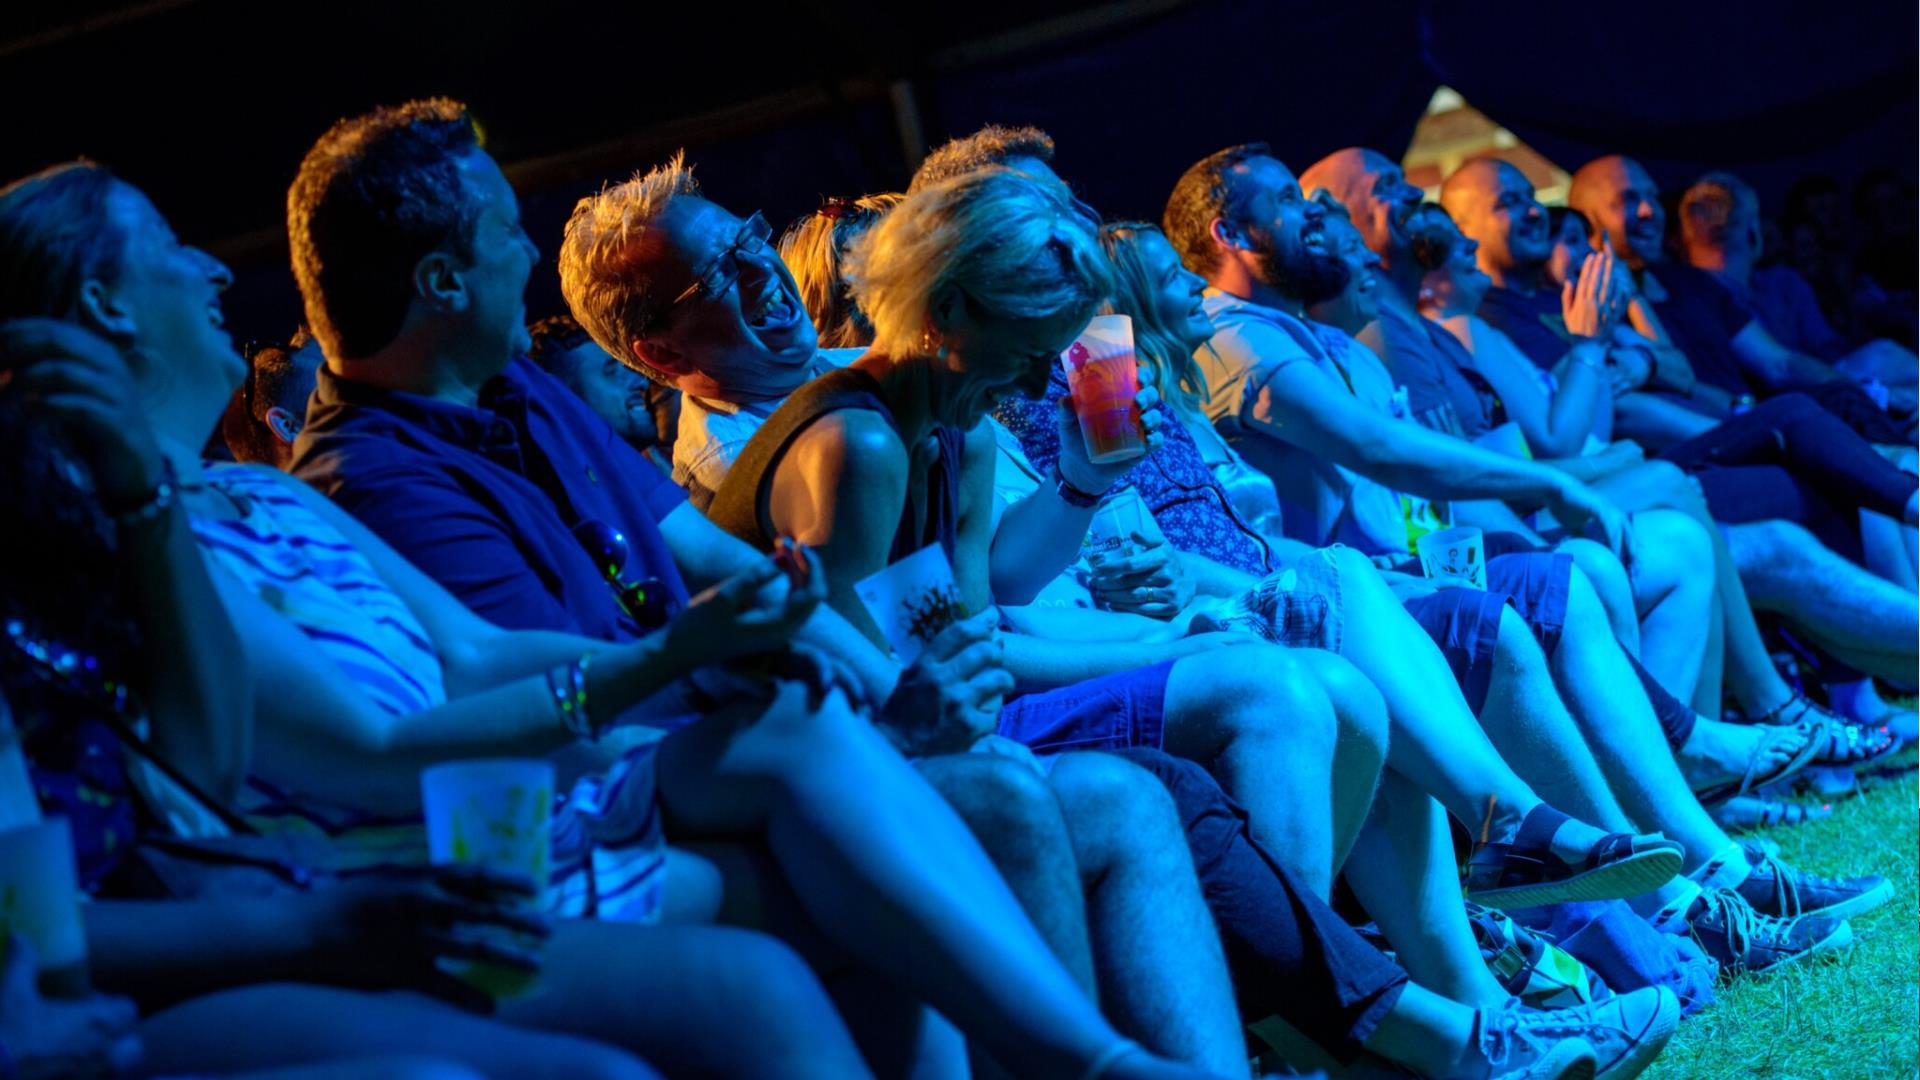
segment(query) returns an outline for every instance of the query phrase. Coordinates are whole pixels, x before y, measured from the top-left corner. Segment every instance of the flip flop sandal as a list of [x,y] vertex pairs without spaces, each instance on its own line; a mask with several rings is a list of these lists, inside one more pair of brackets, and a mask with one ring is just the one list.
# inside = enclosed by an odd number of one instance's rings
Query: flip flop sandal
[[1832,813],[1830,807],[1780,802],[1742,794],[1710,809],[1710,813],[1716,823],[1727,829],[1742,831],[1761,828],[1793,826],[1830,817]]
[[1551,838],[1570,817],[1542,803],[1529,812],[1511,843],[1481,843],[1468,863],[1466,893],[1474,902],[1494,908],[1522,908],[1573,901],[1621,899],[1641,895],[1666,883],[1682,870],[1682,846],[1662,837],[1618,833],[1605,836],[1580,863],[1567,863],[1551,850]]
[[1825,737],[1823,747],[1810,764],[1859,768],[1871,766],[1891,757],[1901,749],[1901,740],[1883,728],[1871,730],[1843,719],[1815,706],[1815,715],[1799,722],[1796,726]]
[[[1710,805],[1789,779],[1814,762],[1824,744],[1823,740],[1805,728],[1796,726],[1777,732],[1774,736],[1758,741],[1750,754],[1746,771],[1741,779],[1708,786],[1695,792],[1697,799],[1704,805]],[[1781,745],[1782,740],[1798,735],[1799,746],[1788,759],[1767,772],[1760,772],[1762,762]]]

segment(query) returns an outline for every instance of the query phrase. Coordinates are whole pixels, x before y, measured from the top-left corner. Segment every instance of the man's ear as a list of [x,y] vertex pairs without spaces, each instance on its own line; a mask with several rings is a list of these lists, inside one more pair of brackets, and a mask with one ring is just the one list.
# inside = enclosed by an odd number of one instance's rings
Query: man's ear
[[300,433],[302,421],[285,408],[274,406],[268,409],[265,418],[267,426],[277,440],[290,446]]
[[89,278],[82,283],[77,303],[79,321],[88,328],[112,340],[123,341],[135,336],[137,325],[132,313],[121,301],[119,295],[100,280]]
[[1216,217],[1209,222],[1209,234],[1215,244],[1221,248],[1231,250],[1245,246],[1240,231],[1222,218]]
[[455,313],[465,310],[470,300],[464,278],[463,268],[449,252],[435,251],[425,256],[416,263],[413,275],[413,286],[417,297],[438,313]]
[[633,355],[648,367],[677,379],[685,375],[694,373],[695,369],[679,351],[663,340],[635,338],[630,344]]

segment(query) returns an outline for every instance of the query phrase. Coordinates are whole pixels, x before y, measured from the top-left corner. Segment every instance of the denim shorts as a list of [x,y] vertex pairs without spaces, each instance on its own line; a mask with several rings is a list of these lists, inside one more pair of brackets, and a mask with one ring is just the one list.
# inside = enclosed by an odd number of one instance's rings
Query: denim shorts
[[1074,750],[1101,750],[1137,747],[1161,748],[1163,741],[1166,687],[1173,660],[1089,680],[1056,689],[1023,695],[1003,705],[997,732],[1042,754]]
[[1573,562],[1570,556],[1551,552],[1531,551],[1494,556],[1487,563],[1488,589],[1451,588],[1409,601],[1403,605],[1442,650],[1470,707],[1478,713],[1485,704],[1502,609],[1510,605],[1525,620],[1549,656],[1556,647],[1565,625]]

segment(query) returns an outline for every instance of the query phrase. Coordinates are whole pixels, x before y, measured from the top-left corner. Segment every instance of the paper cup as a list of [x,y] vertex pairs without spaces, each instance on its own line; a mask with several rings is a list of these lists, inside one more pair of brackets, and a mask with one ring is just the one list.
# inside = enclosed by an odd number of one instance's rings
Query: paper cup
[[0,833],[0,942],[8,934],[19,934],[33,949],[38,965],[38,982],[43,994],[64,998],[84,997],[89,989],[86,941],[80,910],[80,897],[71,831],[66,818],[53,818]]
[[856,592],[871,617],[878,624],[900,662],[909,666],[939,632],[966,614],[945,552],[936,542],[855,584]]
[[1138,377],[1130,317],[1122,315],[1096,316],[1082,334],[1062,355],[1074,409],[1081,428],[1089,460],[1096,464],[1122,461],[1144,455],[1145,441],[1137,416]]
[[[538,895],[522,903],[527,910],[541,910],[551,874],[551,820],[555,776],[552,762],[535,759],[483,759],[448,763],[426,768],[421,777],[430,860],[436,865],[472,864],[527,877],[535,884]],[[441,967],[500,999],[519,996],[531,988],[535,974],[497,965],[444,959]],[[507,930],[489,928],[481,932],[521,946],[530,944]]]
[[19,733],[14,727],[5,701],[0,699],[0,831],[25,827],[39,823],[42,819],[24,757]]
[[1486,588],[1486,564],[1482,531],[1476,527],[1460,526],[1428,533],[1418,538],[1416,548],[1424,575],[1435,580],[1456,581],[1482,590]]

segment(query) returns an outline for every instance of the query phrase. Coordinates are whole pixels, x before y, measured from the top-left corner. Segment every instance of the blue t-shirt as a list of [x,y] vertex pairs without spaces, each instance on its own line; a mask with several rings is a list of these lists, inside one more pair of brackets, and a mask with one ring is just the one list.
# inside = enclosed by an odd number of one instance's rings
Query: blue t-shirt
[[687,496],[567,388],[530,362],[520,358],[483,388],[477,409],[340,379],[322,366],[290,471],[332,499],[482,617],[504,628],[561,630],[612,641],[628,640],[648,631],[627,613],[600,568],[573,531],[582,524],[598,521],[623,533],[631,550],[622,577],[631,584],[655,578],[667,592],[670,612],[685,607],[687,592],[658,526]]
[[1491,326],[1505,334],[1534,364],[1544,370],[1552,370],[1570,348],[1570,339],[1566,332],[1560,295],[1548,289],[1539,289],[1529,296],[1511,289],[1495,287],[1487,291],[1476,314]]
[[1450,333],[1430,320],[1417,316],[1410,318],[1383,305],[1377,324],[1385,359],[1395,380],[1406,388],[1412,416],[1425,427],[1471,441],[1493,428],[1495,406],[1468,377],[1473,358]]
[[1764,389],[1750,384],[1732,344],[1734,337],[1754,319],[1747,307],[1709,273],[1690,266],[1664,263],[1652,268],[1652,274],[1668,296],[1653,307],[1675,345],[1687,358],[1698,380],[1733,394],[1757,393]]

